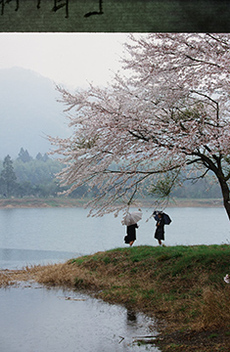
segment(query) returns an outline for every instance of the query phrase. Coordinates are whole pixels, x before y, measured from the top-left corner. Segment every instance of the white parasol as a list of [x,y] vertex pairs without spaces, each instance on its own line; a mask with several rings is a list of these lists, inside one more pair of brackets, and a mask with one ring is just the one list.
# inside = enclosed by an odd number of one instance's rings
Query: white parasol
[[123,218],[122,223],[124,225],[129,226],[135,224],[140,220],[142,219],[142,212],[140,211],[134,211],[131,213],[127,213],[125,217]]

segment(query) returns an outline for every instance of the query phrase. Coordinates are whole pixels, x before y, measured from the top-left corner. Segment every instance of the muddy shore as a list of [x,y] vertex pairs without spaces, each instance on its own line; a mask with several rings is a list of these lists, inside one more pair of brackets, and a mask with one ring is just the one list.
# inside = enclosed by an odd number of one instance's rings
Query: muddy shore
[[[84,207],[85,201],[81,199],[76,199],[60,197],[61,198],[12,198],[8,199],[4,198],[0,199],[0,209],[3,208],[40,208],[61,207]],[[222,199],[175,199],[169,202],[168,207],[222,207]],[[146,207],[150,207],[154,205],[154,201],[148,199],[138,203],[138,206]]]

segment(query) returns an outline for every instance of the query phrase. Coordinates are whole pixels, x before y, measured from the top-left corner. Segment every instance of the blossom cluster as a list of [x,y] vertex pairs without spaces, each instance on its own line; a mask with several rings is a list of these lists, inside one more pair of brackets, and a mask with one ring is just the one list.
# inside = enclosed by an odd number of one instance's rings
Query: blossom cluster
[[90,204],[93,209],[98,210],[100,215],[123,207],[129,203],[137,189],[141,192],[148,178],[150,184],[156,182],[156,177],[177,170],[185,170],[190,165],[190,172],[197,172],[198,177],[203,177],[210,170],[214,173],[218,181],[228,188],[227,183],[230,177],[229,167],[230,141],[230,106],[229,102],[230,92],[230,34],[168,33],[155,33],[139,36],[131,35],[125,46],[127,53],[123,60],[124,74],[116,74],[113,81],[108,87],[102,88],[90,85],[88,89],[71,93],[60,87],[59,88],[73,132],[71,137],[66,139],[51,138],[51,142],[57,146],[56,152],[64,156],[65,168],[60,175],[63,185],[71,185],[71,191],[86,183],[93,188],[97,187],[99,194]]

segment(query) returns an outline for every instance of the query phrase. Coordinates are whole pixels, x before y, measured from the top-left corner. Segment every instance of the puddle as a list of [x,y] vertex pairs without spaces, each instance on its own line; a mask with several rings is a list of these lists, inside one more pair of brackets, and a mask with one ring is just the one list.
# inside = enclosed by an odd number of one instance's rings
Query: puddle
[[28,282],[19,287],[12,287],[5,289],[0,289],[1,312],[0,317],[0,330],[1,352],[42,352],[46,351],[53,352],[81,352],[85,351],[102,352],[116,352],[141,351],[151,350],[153,352],[161,350],[151,346],[138,346],[134,342],[137,337],[156,334],[156,332],[150,330],[149,326],[154,321],[142,314],[136,314],[118,305],[112,305],[77,292],[52,289],[47,289],[36,284],[31,286]]

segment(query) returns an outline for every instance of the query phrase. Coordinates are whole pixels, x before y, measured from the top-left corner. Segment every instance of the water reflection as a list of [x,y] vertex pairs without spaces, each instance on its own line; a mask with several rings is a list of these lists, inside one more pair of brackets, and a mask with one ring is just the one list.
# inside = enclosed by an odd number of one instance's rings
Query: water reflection
[[[26,283],[24,287],[4,289],[0,290],[1,309],[0,320],[1,342],[1,351],[6,352],[29,352],[33,351],[40,352],[48,351],[63,352],[81,352],[85,351],[104,352],[113,352],[146,351],[144,346],[133,346],[134,337],[138,335],[145,335],[154,333],[148,328],[153,321],[141,314],[136,314],[120,306],[111,305],[82,294],[69,291],[55,290],[48,290],[37,285],[31,288]],[[151,352],[159,351],[159,349],[152,347]]]
[[137,317],[136,312],[132,311],[134,310],[127,309],[127,325],[136,325],[137,321]]

